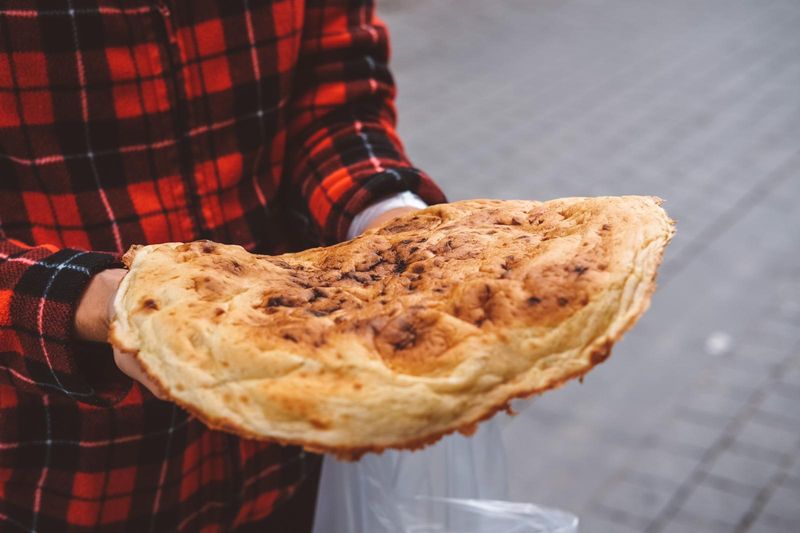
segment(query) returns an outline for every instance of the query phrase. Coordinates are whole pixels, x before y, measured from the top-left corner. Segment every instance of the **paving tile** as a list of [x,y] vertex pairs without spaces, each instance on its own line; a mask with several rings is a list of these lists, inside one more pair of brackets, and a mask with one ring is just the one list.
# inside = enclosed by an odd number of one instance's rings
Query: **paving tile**
[[797,528],[796,531],[800,531],[800,488],[791,485],[783,484],[771,493],[762,511],[763,514],[774,518],[776,522],[780,522],[784,524],[792,524]]
[[743,390],[731,391],[727,394],[717,388],[709,388],[699,390],[686,399],[686,402],[691,405],[692,409],[718,417],[723,420],[727,420],[731,419],[741,411],[748,402],[751,395],[749,391]]
[[800,331],[792,324],[776,321],[767,321],[760,325],[758,333],[764,347],[788,351],[796,347],[798,339],[800,339]]
[[661,533],[731,533],[732,529],[730,525],[725,523],[706,519],[700,516],[694,515],[685,511],[679,511],[657,531]]
[[753,335],[751,340],[746,341],[743,346],[739,347],[733,357],[735,363],[740,363],[743,365],[752,365],[770,371],[776,366],[785,362],[787,358],[787,353],[785,349],[779,349],[765,346],[761,342],[761,337],[758,335]]
[[792,385],[796,387],[800,387],[800,364],[796,364],[789,368],[781,375],[780,380],[781,382],[786,383]]
[[752,499],[744,496],[703,484],[699,484],[693,489],[681,507],[682,510],[706,522],[719,522],[734,527],[742,520],[752,505]]
[[800,484],[800,457],[795,456],[793,463],[788,469],[786,482],[793,485],[797,485]]
[[702,480],[704,485],[737,495],[752,499],[755,499],[761,491],[761,489],[750,484],[746,484],[730,479],[717,476],[714,474],[705,474]]
[[746,422],[742,428],[738,431],[734,440],[735,443],[740,443],[746,446],[753,446],[779,454],[788,454],[797,453],[798,447],[800,443],[800,432],[784,427],[777,427],[776,425],[762,422],[756,416]]
[[710,475],[758,490],[767,486],[782,466],[776,461],[767,461],[754,459],[734,452],[730,450],[725,450],[715,458],[713,462],[704,468]]
[[678,484],[682,483],[687,480],[692,473],[698,468],[699,460],[676,454],[660,448],[652,448],[645,451],[632,461],[631,468],[634,477],[639,473]]
[[792,412],[791,415],[788,411],[784,411],[779,414],[772,412],[767,412],[757,408],[754,413],[754,417],[758,419],[760,423],[781,429],[785,429],[792,431],[796,428],[800,427],[800,422]]
[[774,414],[784,418],[791,423],[794,428],[800,428],[800,408],[798,408],[800,400],[800,396],[795,398],[793,394],[788,394],[788,387],[777,385],[774,390],[768,390],[758,405],[758,409],[767,413]]
[[735,440],[734,440],[727,445],[726,449],[730,450],[740,455],[757,460],[768,462],[778,462],[786,460],[786,455],[761,446],[745,443]]
[[795,475],[790,474],[784,479],[783,483],[788,486],[793,487],[798,490],[800,490],[800,477],[796,477],[796,473]]
[[674,493],[680,487],[681,482],[664,478],[645,472],[633,469],[627,469],[619,479],[629,480],[630,482],[648,487],[658,487],[660,490],[667,491]]
[[723,434],[723,429],[711,425],[700,423],[700,421],[683,417],[683,418],[676,417],[667,424],[660,436],[660,441],[662,444],[666,442],[673,443],[690,447],[697,455],[701,456],[716,442],[720,439]]
[[782,520],[776,520],[771,517],[762,515],[758,517],[754,523],[747,529],[747,533],[798,533],[799,529],[797,523],[793,524]]
[[755,364],[743,358],[733,356],[725,358],[728,364],[717,365],[709,373],[707,387],[712,391],[737,397],[743,396],[748,400],[753,392],[762,387],[770,378],[770,368]]
[[674,494],[674,490],[670,490],[661,483],[627,479],[623,479],[608,488],[599,501],[599,506],[612,510],[619,510],[642,520],[642,523],[648,523],[656,518],[664,509]]
[[[773,383],[772,391],[776,395],[785,397],[796,400],[800,400],[800,385],[797,385],[778,380],[774,385]],[[797,416],[800,418],[800,415]],[[792,412],[794,413],[794,409]]]
[[644,528],[640,525],[634,525],[622,520],[615,520],[606,516],[601,516],[595,514],[588,516],[583,515],[580,519],[579,529],[580,533],[608,533],[612,532],[619,533],[642,533]]
[[714,431],[721,433],[726,430],[734,422],[734,417],[722,417],[700,409],[700,406],[696,406],[685,402],[675,407],[674,416],[679,419],[685,420],[694,424],[704,426]]

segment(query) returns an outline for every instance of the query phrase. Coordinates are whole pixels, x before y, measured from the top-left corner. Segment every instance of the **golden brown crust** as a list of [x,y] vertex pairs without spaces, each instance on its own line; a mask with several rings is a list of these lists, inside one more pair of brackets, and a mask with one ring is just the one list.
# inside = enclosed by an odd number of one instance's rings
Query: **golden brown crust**
[[540,393],[582,375],[609,356],[611,347],[647,308],[663,252],[674,230],[656,198],[645,197],[568,198],[549,202],[475,200],[434,207],[403,217],[348,243],[275,257],[251,255],[239,247],[208,242],[174,243],[130,249],[124,260],[131,269],[118,292],[110,341],[121,349],[134,352],[148,376],[172,399],[210,426],[253,438],[267,439],[351,458],[389,448],[419,449],[454,431],[471,432],[480,421],[507,407],[511,399]]

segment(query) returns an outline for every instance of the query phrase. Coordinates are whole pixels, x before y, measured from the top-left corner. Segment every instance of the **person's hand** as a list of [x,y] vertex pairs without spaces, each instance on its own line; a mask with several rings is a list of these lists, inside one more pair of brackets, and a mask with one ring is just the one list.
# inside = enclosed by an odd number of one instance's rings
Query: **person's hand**
[[[74,328],[75,335],[78,339],[96,342],[107,342],[110,324],[114,315],[113,302],[120,283],[127,272],[123,269],[109,269],[100,272],[91,278],[78,304],[75,315]],[[163,399],[157,387],[144,373],[134,355],[114,348],[114,359],[117,366],[121,371],[147,388],[156,396]]]
[[162,400],[168,399],[161,394],[159,387],[145,374],[133,353],[122,351],[114,347],[113,351],[115,363],[120,370],[134,380],[138,382],[148,389],[154,396]]
[[372,219],[366,227],[365,231],[378,227],[393,219],[406,213],[420,210],[416,208],[404,206],[392,209],[384,212]]
[[98,342],[107,342],[110,323],[113,315],[113,301],[119,285],[128,270],[121,269],[108,269],[98,273],[91,278],[78,304],[75,315],[74,328],[75,336],[82,340]]

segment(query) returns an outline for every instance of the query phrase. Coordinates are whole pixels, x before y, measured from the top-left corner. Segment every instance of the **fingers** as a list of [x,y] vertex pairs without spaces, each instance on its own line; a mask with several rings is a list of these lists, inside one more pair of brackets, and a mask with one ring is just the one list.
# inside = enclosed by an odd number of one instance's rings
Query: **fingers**
[[157,398],[163,400],[168,400],[160,391],[159,387],[145,374],[135,357],[132,353],[121,351],[114,347],[114,359],[117,366],[121,371],[144,386]]

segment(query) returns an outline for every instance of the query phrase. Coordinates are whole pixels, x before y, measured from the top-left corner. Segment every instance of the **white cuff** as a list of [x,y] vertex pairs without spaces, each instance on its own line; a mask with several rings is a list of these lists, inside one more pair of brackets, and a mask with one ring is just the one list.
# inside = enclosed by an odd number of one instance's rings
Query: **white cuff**
[[369,224],[376,218],[387,211],[400,207],[410,207],[422,209],[429,206],[417,195],[409,191],[401,192],[373,203],[355,216],[347,232],[347,240],[351,239],[359,235],[364,232]]

